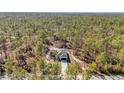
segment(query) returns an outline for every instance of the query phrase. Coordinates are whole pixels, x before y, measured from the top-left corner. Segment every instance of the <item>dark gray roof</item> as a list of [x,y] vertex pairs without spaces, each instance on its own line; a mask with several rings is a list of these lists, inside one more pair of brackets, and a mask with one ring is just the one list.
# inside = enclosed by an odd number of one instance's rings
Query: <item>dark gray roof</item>
[[56,56],[57,60],[59,57],[67,58],[68,56],[67,57],[67,52],[64,50],[62,50],[59,52],[58,53]]

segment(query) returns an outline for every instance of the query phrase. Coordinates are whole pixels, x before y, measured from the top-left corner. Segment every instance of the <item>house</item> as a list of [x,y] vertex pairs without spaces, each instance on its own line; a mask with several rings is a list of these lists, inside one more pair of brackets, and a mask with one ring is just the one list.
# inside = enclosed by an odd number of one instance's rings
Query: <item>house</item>
[[62,61],[64,60],[65,61],[69,62],[69,57],[67,52],[63,49],[64,50],[60,50],[62,51],[58,52],[56,56],[55,56],[57,60]]

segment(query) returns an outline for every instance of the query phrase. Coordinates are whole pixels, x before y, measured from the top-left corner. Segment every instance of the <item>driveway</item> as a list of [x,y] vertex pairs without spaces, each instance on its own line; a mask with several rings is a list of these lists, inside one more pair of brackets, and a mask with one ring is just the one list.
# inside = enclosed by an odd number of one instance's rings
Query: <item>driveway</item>
[[66,74],[66,70],[68,65],[68,62],[65,60],[61,60],[61,74],[64,75]]

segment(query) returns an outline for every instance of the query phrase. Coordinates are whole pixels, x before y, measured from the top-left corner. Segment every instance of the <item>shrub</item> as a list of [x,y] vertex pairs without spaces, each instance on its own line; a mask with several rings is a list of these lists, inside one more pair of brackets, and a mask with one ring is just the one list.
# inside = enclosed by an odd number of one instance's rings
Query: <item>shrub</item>
[[124,63],[124,48],[121,48],[118,54],[118,57],[121,63]]
[[88,70],[84,70],[82,75],[82,79],[85,80],[89,80],[91,77],[91,72]]
[[71,78],[75,77],[73,78],[76,79],[78,74],[82,71],[81,70],[79,64],[74,63],[70,63],[68,66],[67,71],[66,70],[67,76],[68,74]]
[[106,52],[103,52],[99,54],[96,58],[96,62],[98,63],[102,63],[103,64],[107,63],[108,58]]
[[93,71],[97,71],[98,69],[98,67],[96,63],[94,61],[91,65],[91,69],[92,67]]
[[118,63],[116,66],[115,64],[115,69],[117,74],[121,73],[122,68],[121,67]]

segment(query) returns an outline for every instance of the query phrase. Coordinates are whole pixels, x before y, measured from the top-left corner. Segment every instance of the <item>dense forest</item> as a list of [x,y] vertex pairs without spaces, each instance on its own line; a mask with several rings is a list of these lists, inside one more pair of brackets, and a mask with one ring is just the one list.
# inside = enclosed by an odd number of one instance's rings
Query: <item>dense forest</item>
[[[0,16],[0,74],[9,76],[12,79],[27,79],[31,80],[52,79],[61,79],[60,72],[61,74],[61,69],[60,62],[54,59],[55,51],[52,51],[50,54],[52,62],[48,63],[46,61],[46,54],[50,51],[49,46],[53,46],[57,48],[61,48],[70,49],[75,57],[82,62],[76,62],[70,59],[72,61],[68,65],[65,78],[63,79],[77,79],[78,76],[82,76],[82,79],[90,79],[91,75],[101,73],[108,74],[106,75],[113,74],[124,74],[124,14],[66,14],[62,13],[58,14],[54,13],[29,13],[20,15],[20,13],[15,13],[14,15],[11,13],[1,13]],[[85,64],[84,70],[81,68]]]

